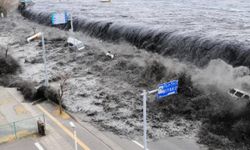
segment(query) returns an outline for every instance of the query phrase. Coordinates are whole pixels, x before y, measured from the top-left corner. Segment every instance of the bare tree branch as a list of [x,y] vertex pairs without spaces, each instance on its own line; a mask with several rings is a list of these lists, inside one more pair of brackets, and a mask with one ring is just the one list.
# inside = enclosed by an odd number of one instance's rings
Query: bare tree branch
[[68,73],[63,73],[65,74],[60,74],[60,80],[61,78],[60,84],[60,88],[58,92],[59,96],[59,104],[60,114],[62,114],[62,101],[64,93],[66,90],[65,88],[67,80],[70,78],[70,74]]

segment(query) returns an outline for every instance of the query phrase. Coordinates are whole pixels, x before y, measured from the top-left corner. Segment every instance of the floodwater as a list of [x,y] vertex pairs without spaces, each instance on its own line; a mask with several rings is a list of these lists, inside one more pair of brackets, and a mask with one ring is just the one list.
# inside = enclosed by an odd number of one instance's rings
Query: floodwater
[[[37,0],[35,4],[24,13],[25,17],[43,24],[50,25],[48,13],[67,10],[73,13],[76,19],[77,25],[77,31],[82,31],[101,38],[113,39],[122,37],[125,41],[138,47],[148,49],[163,55],[176,57],[182,60],[186,59],[197,64],[208,64],[207,67],[198,69],[185,63],[180,63],[174,59],[145,52],[144,49],[137,49],[133,46],[122,43],[116,45],[93,39],[86,41],[87,38],[80,34],[87,46],[86,50],[73,53],[61,45],[58,52],[52,53],[54,47],[58,47],[57,43],[47,44],[49,56],[48,68],[52,80],[54,75],[52,73],[64,70],[70,72],[75,75],[69,81],[64,103],[68,110],[76,113],[81,120],[94,122],[101,128],[107,129],[120,135],[138,136],[142,133],[141,126],[142,107],[139,95],[138,82],[145,79],[148,84],[147,78],[158,74],[158,70],[153,63],[150,59],[157,60],[166,66],[167,70],[173,70],[175,79],[181,71],[191,74],[192,82],[195,86],[204,88],[205,92],[210,85],[217,87],[224,92],[233,87],[241,89],[249,89],[249,68],[234,68],[226,63],[236,66],[250,66],[250,52],[249,47],[242,47],[232,41],[244,42],[247,46],[249,31],[248,2],[238,1],[192,0],[146,1],[142,0],[114,1],[110,3],[103,3],[92,0],[63,0],[59,1]],[[171,135],[187,135],[192,136],[197,133],[196,129],[199,129],[200,123],[196,121],[184,119],[178,116],[173,119],[168,119],[168,107],[155,107],[149,104],[149,123],[148,132],[152,138],[159,138]],[[44,32],[59,38],[63,34],[48,27]],[[117,54],[114,60],[105,60],[105,53],[109,50]],[[23,49],[34,52],[33,48],[20,48],[18,53],[23,55]],[[32,59],[41,57],[41,53],[26,56]],[[162,80],[167,81],[171,79],[168,72]],[[183,97],[172,100],[186,101],[190,99]],[[220,58],[225,61],[217,60],[211,60]],[[29,78],[37,77],[31,74]],[[206,97],[211,96],[208,91]],[[158,32],[159,29],[167,32]],[[30,27],[29,23],[24,27]],[[216,41],[217,37],[222,41]],[[182,36],[183,34],[189,37]]]
[[120,24],[144,25],[150,28],[157,28],[169,30],[174,30],[178,32],[224,40],[237,41],[243,42],[249,44],[250,42],[249,38],[250,30],[250,1],[244,0],[166,0],[155,0],[151,1],[147,0],[114,0],[110,3],[104,3],[97,0],[43,0],[35,0],[36,3],[32,9],[44,12],[62,11],[66,10],[70,12],[75,16],[92,20],[114,22]]

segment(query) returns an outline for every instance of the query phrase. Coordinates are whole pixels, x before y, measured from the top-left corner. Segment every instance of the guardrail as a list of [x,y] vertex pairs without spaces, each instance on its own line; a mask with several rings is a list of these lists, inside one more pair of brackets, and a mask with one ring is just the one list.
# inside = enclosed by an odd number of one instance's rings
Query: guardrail
[[7,142],[21,138],[32,135],[36,133],[38,133],[38,121],[39,121],[45,124],[45,118],[44,114],[40,114],[42,115],[39,115],[21,120],[1,125],[0,123],[0,143],[4,143]]

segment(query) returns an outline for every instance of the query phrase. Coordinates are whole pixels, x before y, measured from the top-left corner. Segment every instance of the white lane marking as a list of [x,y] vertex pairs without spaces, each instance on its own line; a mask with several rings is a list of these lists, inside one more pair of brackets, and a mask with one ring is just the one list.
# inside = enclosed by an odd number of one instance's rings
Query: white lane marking
[[44,148],[37,142],[33,144],[35,144],[35,145],[38,149],[39,150],[44,150]]
[[[138,142],[134,140],[131,141],[133,142],[143,149],[144,149],[144,146]],[[148,148],[147,150],[149,150]]]

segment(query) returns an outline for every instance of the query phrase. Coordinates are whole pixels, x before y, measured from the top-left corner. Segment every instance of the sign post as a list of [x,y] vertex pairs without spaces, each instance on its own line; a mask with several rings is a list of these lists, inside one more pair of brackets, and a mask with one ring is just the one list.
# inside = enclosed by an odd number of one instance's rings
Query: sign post
[[143,90],[143,124],[144,138],[144,149],[147,150],[147,122],[146,118],[147,114],[146,113],[146,109],[147,95],[148,94],[146,90]]
[[149,94],[153,94],[157,93],[157,100],[161,99],[161,98],[169,96],[175,94],[177,94],[178,88],[178,80],[175,80],[165,83],[159,85],[157,89],[150,91],[143,90],[143,93],[141,94],[143,97],[143,130],[144,136],[143,134],[144,144],[144,150],[148,150],[147,147],[147,122],[146,118],[147,118],[146,110],[147,102],[147,98]]
[[73,33],[74,32],[73,23],[73,18],[72,11],[70,15],[71,27],[71,32]]

